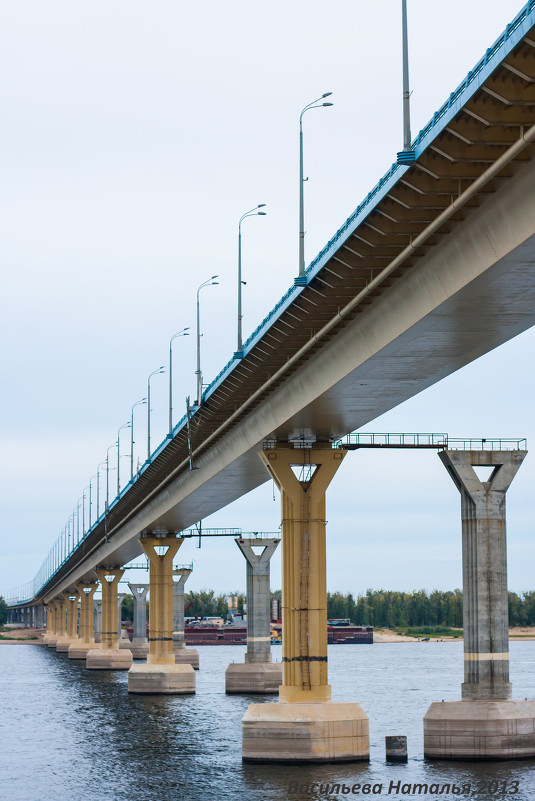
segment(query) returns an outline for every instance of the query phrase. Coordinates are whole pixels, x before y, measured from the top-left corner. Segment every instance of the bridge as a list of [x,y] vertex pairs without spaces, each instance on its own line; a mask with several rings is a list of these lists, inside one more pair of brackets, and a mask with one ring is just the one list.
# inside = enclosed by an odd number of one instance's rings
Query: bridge
[[[294,729],[295,721],[280,717],[287,704],[322,707],[329,720],[333,713],[326,673],[326,648],[315,611],[322,608],[324,592],[324,495],[346,452],[335,444],[345,436],[535,324],[535,0],[530,1],[411,143],[414,162],[394,165],[344,223],[209,386],[89,530],[69,541],[64,534],[54,545],[32,583],[8,601],[17,606],[48,604],[99,576],[111,609],[121,568],[145,551],[158,586],[170,588],[172,559],[182,539],[177,535],[273,477],[283,496],[283,583],[286,601],[283,699],[270,719],[254,705],[244,720],[244,757],[252,759],[278,759],[275,741]],[[352,758],[366,758],[366,720],[357,703],[338,720],[342,740],[349,727],[357,731]],[[495,450],[486,462],[505,473],[506,451]],[[291,470],[296,465],[310,468],[308,480],[292,484]],[[152,661],[164,666],[168,654],[163,647]],[[116,631],[110,611],[107,633]],[[170,637],[162,622],[161,640]]]

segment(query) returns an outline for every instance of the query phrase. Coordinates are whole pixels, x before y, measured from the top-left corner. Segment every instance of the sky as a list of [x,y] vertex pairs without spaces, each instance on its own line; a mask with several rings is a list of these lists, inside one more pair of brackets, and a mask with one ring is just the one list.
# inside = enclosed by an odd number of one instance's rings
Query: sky
[[[0,592],[31,580],[138,400],[146,395],[148,373],[168,363],[169,337],[186,326],[195,331],[195,295],[199,284],[217,273],[219,284],[201,292],[202,370],[208,384],[236,350],[237,233],[239,216],[261,202],[267,215],[243,223],[244,339],[291,285],[298,266],[298,120],[302,107],[329,90],[334,106],[309,113],[304,120],[306,262],[311,260],[391,165],[402,145],[400,0],[334,0],[328,7],[317,0],[272,0],[267,4],[233,1],[105,0],[74,4],[69,0],[27,0],[3,5],[0,18],[0,171],[1,358],[0,427]],[[350,452],[327,493],[327,589],[361,594],[368,588],[446,590],[461,586],[460,497],[435,452]],[[367,431],[441,432],[468,437],[533,437],[533,333],[531,329],[366,426]],[[518,0],[451,0],[447,3],[408,0],[413,137],[522,8]],[[532,589],[535,458],[528,455],[507,496],[509,588],[518,592]],[[183,544],[176,563],[195,564],[187,589],[244,590],[245,562],[231,538]],[[280,505],[270,482],[202,522],[205,527],[240,527],[244,531],[279,531]],[[195,335],[174,340],[173,387],[175,422],[183,415],[186,395],[195,396]],[[168,373],[152,378],[151,445],[156,446],[167,434]],[[144,461],[146,450],[146,407],[137,407],[135,419],[136,460]],[[280,549],[272,559],[272,588],[280,587]],[[129,458],[121,457],[121,484],[128,480]],[[122,431],[121,453],[129,453],[128,432]]]

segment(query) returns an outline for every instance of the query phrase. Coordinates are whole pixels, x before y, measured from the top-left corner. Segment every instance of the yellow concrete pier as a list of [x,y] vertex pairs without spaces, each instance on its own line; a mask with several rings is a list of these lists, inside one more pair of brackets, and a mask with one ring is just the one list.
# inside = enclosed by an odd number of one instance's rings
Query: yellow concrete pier
[[150,617],[149,652],[146,665],[133,665],[130,669],[128,677],[128,690],[132,693],[155,694],[186,694],[195,692],[195,674],[191,664],[176,664],[173,649],[173,559],[183,541],[174,534],[162,533],[146,534],[140,538],[140,543],[149,561],[150,591]]
[[87,652],[86,665],[87,669],[101,669],[128,670],[132,664],[132,655],[130,650],[120,650],[118,643],[118,610],[117,605],[118,583],[124,574],[124,570],[118,567],[111,567],[107,568],[101,567],[95,571],[100,582],[102,593],[102,639],[100,645],[95,643],[95,647]]
[[95,644],[93,628],[93,597],[95,592],[98,587],[98,582],[81,582],[76,585],[76,590],[80,598],[80,633],[79,638],[70,645],[68,655],[70,659],[86,659],[88,652],[96,647]]
[[242,721],[242,755],[244,761],[271,762],[312,762],[367,761],[369,757],[369,727],[368,718],[358,703],[332,703],[328,680],[327,657],[327,621],[325,521],[325,492],[345,456],[344,451],[325,446],[300,448],[271,448],[261,452],[260,457],[280,490],[282,507],[282,608],[283,630],[283,683],[279,690],[279,703],[254,704],[249,707]]

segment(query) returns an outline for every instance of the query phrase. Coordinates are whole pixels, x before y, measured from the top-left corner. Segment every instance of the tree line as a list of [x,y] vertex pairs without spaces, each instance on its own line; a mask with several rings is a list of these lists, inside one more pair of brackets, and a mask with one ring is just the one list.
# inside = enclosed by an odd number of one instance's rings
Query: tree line
[[[444,592],[436,590],[428,593],[422,589],[411,593],[380,590],[367,590],[365,594],[354,596],[350,593],[333,592],[327,594],[327,617],[349,619],[354,625],[370,625],[379,627],[440,626],[463,627],[463,595],[460,589]],[[238,597],[238,613],[243,611],[245,596],[238,591],[226,594],[217,594],[212,590],[185,592],[186,615],[200,617],[215,616],[227,618],[229,594]],[[535,591],[520,593],[508,592],[509,626],[535,626]],[[128,594],[122,602],[122,620],[133,620],[133,598]],[[6,622],[7,606],[0,595],[0,626]],[[271,598],[281,598],[281,590],[271,593]]]
[[[438,626],[463,627],[463,592],[459,589],[444,592],[435,590],[428,594],[425,590],[414,591],[410,593],[380,590],[369,590],[364,594],[355,598],[351,593],[345,594],[340,592],[328,593],[327,604],[327,618],[348,618],[356,625],[370,625],[382,627]],[[535,590],[519,594],[512,592],[508,592],[509,626],[535,626]]]

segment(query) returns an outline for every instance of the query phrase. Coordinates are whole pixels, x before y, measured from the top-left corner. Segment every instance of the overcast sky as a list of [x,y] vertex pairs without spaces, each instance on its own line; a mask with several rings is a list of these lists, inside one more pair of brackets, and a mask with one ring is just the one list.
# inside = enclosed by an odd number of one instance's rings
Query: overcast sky
[[[311,260],[389,167],[402,145],[400,0],[272,1],[264,4],[234,0],[187,3],[182,0],[94,0],[87,2],[29,0],[2,5],[0,24],[0,169],[1,351],[0,462],[0,591],[31,580],[129,414],[133,403],[145,395],[148,373],[167,363],[169,337],[185,326],[195,327],[195,293],[199,284],[217,272],[220,284],[202,291],[203,373],[209,383],[235,351],[237,223],[243,211],[266,202],[267,217],[248,219],[243,225],[244,335],[250,334],[290,285],[298,269],[298,117],[303,106],[329,90],[335,105],[305,117],[306,260]],[[461,587],[460,497],[435,452],[350,452],[328,492],[328,588],[361,593],[369,587],[406,590]],[[452,436],[525,436],[533,442],[533,331],[529,331],[365,427],[367,431],[446,431]],[[413,136],[417,133],[522,7],[519,0],[409,0]],[[535,457],[528,456],[508,494],[509,586],[516,591],[532,589]],[[195,564],[188,588],[227,591],[245,588],[245,561],[231,539],[184,544],[176,561]],[[245,530],[277,531],[281,509],[269,483],[203,522],[205,526],[237,526]],[[195,336],[174,341],[175,422],[184,412],[186,395],[195,395]],[[152,444],[166,435],[168,386],[166,375],[152,378]],[[145,407],[136,410],[136,454],[146,458]],[[280,555],[274,555],[271,586],[280,588]],[[122,458],[122,485],[128,478],[128,458]],[[122,452],[128,452],[128,433],[123,431]]]

